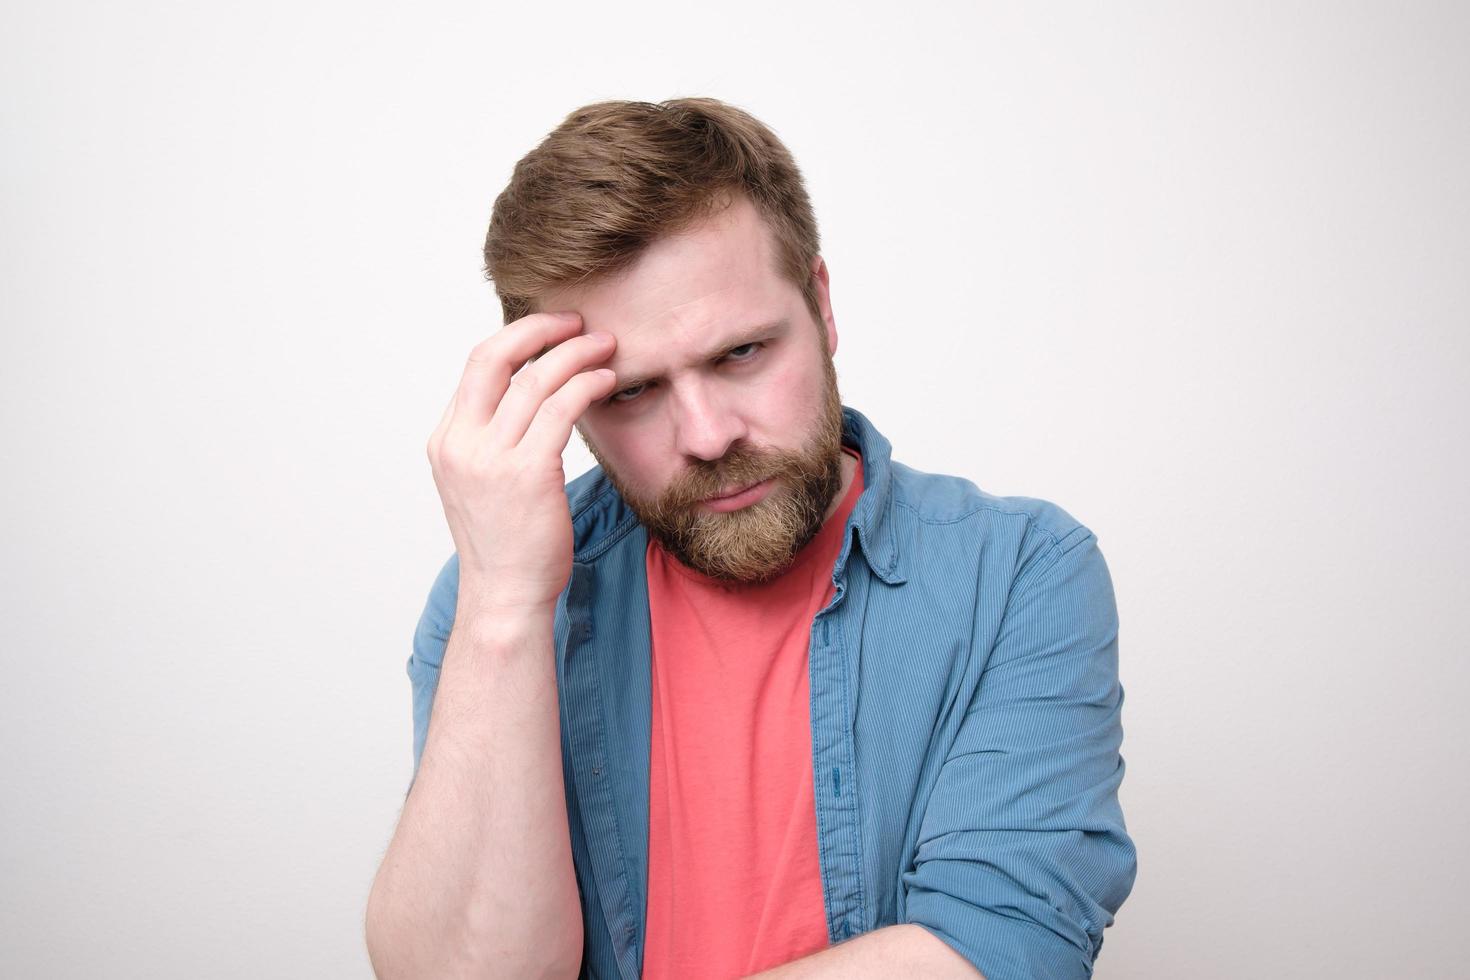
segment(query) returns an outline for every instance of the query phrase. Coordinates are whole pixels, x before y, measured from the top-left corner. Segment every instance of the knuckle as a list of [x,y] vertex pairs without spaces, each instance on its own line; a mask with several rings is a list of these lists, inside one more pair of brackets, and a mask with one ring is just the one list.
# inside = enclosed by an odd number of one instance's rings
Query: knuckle
[[461,439],[446,439],[441,443],[437,455],[441,468],[449,472],[460,473],[468,471],[474,466],[477,455],[473,446]]
[[559,398],[553,398],[547,400],[543,405],[541,410],[549,420],[557,422],[565,421],[570,413],[563,399]]
[[433,459],[439,468],[447,472],[452,472],[458,470],[460,463],[460,457],[454,447],[448,442],[442,442],[432,454]]
[[469,364],[483,364],[490,360],[499,346],[497,335],[485,339],[476,344],[471,350],[468,357]]

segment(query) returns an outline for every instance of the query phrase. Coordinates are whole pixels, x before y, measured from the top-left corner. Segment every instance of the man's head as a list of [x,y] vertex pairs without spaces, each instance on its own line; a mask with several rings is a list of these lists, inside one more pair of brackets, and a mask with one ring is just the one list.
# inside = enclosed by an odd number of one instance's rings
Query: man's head
[[[577,310],[587,331],[606,330],[618,340],[609,366],[618,374],[614,395],[588,409],[577,430],[615,486],[655,538],[686,565],[719,579],[760,582],[779,574],[819,528],[841,483],[841,407],[831,357],[838,341],[813,216],[798,172],[788,152],[762,124],[734,107],[701,98],[664,103],[602,103],[576,111],[515,169],[515,175],[496,203],[486,244],[486,268],[500,296],[507,322],[539,310]],[[756,489],[721,501],[710,499],[753,484]]]

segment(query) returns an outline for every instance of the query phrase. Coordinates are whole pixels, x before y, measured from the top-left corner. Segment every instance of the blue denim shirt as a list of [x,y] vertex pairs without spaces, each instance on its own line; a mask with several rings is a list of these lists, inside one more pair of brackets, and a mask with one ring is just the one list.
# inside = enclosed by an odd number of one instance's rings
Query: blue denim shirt
[[[1136,859],[1116,794],[1122,778],[1118,622],[1112,582],[1094,534],[1058,506],[1032,497],[994,497],[961,478],[923,473],[891,460],[889,443],[860,412],[844,407],[844,441],[861,452],[864,484],[833,569],[834,597],[812,620],[809,649],[810,716],[819,860],[829,938],[833,943],[895,923],[917,923],[959,952],[990,980],[1086,977],[1135,878]],[[572,575],[555,608],[554,633],[563,765],[572,849],[584,918],[584,977],[635,980],[641,975],[648,861],[650,710],[650,636],[645,569],[646,531],[597,467],[567,485],[575,540]],[[415,775],[422,753],[440,667],[456,609],[459,562],[452,555],[432,585],[406,668],[412,683]]]

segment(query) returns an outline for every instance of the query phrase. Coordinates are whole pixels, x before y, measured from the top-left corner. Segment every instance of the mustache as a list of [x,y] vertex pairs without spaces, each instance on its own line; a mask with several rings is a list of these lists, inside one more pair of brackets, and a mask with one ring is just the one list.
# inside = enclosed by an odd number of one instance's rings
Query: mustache
[[759,483],[779,473],[789,466],[788,454],[777,451],[740,448],[732,450],[718,461],[696,463],[675,479],[660,498],[661,509],[672,510],[685,509],[719,493],[731,486],[747,486]]

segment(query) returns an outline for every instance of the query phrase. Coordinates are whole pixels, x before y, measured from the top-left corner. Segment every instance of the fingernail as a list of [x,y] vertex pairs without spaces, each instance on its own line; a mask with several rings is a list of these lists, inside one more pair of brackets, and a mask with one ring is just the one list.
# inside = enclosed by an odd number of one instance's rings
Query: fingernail
[[574,311],[562,311],[553,314],[563,319],[570,320],[580,319],[580,314]]

